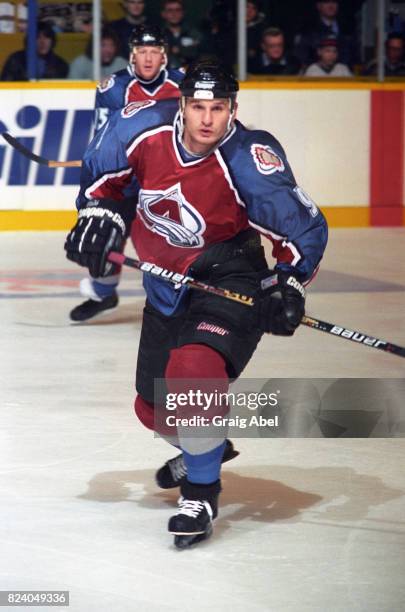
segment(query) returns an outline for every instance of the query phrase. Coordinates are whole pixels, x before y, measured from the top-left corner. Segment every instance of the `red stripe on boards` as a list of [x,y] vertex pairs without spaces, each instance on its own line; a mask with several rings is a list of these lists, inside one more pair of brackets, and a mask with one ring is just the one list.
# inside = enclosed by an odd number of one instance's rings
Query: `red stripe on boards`
[[395,226],[402,225],[403,201],[404,129],[404,99],[402,91],[371,91],[371,151],[370,168],[371,172],[370,183],[370,220],[372,226]]

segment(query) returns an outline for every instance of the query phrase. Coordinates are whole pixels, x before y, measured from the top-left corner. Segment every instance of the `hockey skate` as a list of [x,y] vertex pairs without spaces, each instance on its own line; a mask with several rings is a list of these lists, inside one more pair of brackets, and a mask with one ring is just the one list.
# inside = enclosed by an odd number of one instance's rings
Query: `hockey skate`
[[107,310],[115,308],[118,304],[119,299],[117,294],[115,291],[113,294],[99,301],[90,299],[75,307],[70,313],[70,318],[72,321],[79,322],[86,321]]
[[[167,461],[156,473],[155,477],[158,486],[163,489],[168,489],[177,487],[184,481],[187,473],[187,469],[184,462],[182,453]],[[227,439],[222,460],[222,464],[233,459],[239,455],[239,452],[235,450],[231,441]]]
[[218,498],[221,488],[220,480],[210,485],[196,485],[185,480],[181,486],[181,496],[178,501],[178,510],[176,514],[169,519],[168,530],[174,536],[174,543],[177,549],[184,549],[209,538],[213,532],[212,522],[216,517],[218,513]]

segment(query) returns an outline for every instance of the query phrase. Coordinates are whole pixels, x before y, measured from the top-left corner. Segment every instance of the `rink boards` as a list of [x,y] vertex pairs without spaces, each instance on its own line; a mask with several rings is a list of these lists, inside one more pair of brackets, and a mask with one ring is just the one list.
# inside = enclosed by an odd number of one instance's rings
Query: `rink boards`
[[[383,84],[356,82],[249,82],[241,84],[238,117],[248,127],[268,130],[282,143],[299,184],[323,208],[331,226],[404,225],[404,86],[397,83]],[[36,154],[55,160],[80,159],[92,133],[94,83],[42,82],[34,83],[0,84],[0,132],[8,131]],[[78,168],[49,168],[30,161],[1,140],[0,145],[0,229],[65,229],[71,225],[75,215],[74,205],[80,173]]]

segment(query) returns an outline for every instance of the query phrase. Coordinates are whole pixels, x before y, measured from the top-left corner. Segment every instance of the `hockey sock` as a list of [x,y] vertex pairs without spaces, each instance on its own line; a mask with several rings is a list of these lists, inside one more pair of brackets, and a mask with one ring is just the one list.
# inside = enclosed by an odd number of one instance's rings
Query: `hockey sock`
[[187,481],[198,484],[208,484],[220,479],[220,472],[223,454],[225,446],[225,440],[222,441],[215,438],[214,444],[220,444],[206,453],[194,455],[182,448],[184,461],[187,468]]
[[[176,415],[180,418],[203,417],[208,420],[208,426],[203,428],[197,425],[195,429],[195,438],[193,434],[194,427],[186,426],[178,426],[177,431],[187,471],[187,477],[190,482],[201,484],[212,483],[219,478],[221,464],[225,443],[226,431],[210,424],[210,419],[221,410],[220,406],[211,406],[210,411],[206,410],[205,398],[214,397],[215,393],[223,393],[227,391],[229,383],[225,361],[221,354],[206,345],[196,344],[190,344],[171,351],[165,374],[168,389],[170,393],[187,393],[190,401],[186,406],[183,405],[176,410]],[[200,396],[191,396],[189,391],[200,392]],[[202,399],[202,403],[196,403],[195,397]]]
[[92,283],[94,291],[99,298],[103,299],[110,296],[114,294],[119,282],[119,275],[113,275],[115,276],[107,277],[104,279],[92,279]]

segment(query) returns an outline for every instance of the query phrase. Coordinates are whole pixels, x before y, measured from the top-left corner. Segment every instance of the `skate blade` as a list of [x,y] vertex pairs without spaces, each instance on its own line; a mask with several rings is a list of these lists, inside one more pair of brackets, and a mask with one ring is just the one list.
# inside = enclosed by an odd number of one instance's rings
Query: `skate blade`
[[176,549],[185,549],[190,547],[198,543],[207,539],[211,536],[213,531],[210,525],[205,532],[200,533],[196,535],[175,535],[174,542]]

